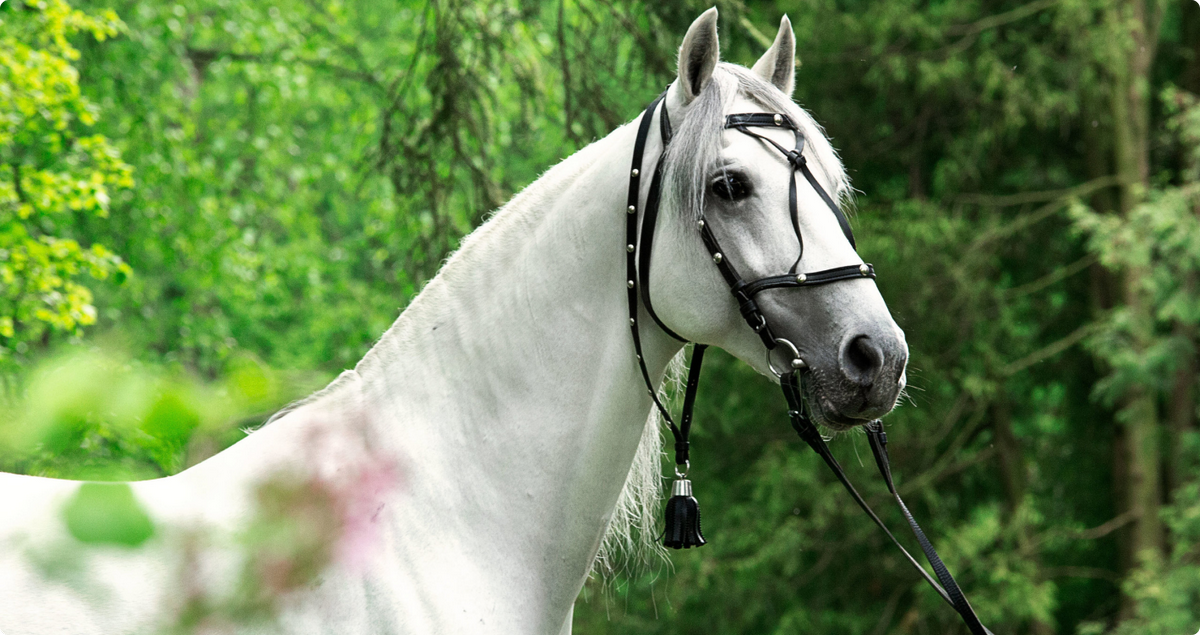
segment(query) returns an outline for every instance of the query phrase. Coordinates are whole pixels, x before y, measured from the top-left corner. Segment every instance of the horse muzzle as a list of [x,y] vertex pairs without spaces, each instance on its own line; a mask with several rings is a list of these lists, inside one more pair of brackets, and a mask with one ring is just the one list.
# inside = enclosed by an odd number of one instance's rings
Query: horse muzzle
[[845,430],[882,417],[893,409],[905,385],[908,351],[901,332],[893,323],[877,328],[848,333],[830,355],[815,355],[805,360],[808,368],[803,377],[805,391],[814,421],[834,430]]

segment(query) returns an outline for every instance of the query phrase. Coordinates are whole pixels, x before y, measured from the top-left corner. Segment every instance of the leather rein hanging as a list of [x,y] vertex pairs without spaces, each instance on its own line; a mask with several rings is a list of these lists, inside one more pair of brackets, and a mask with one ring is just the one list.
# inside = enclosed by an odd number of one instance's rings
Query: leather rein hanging
[[[756,294],[769,289],[807,287],[860,278],[876,278],[874,266],[864,263],[811,272],[797,272],[803,253],[803,239],[799,226],[797,182],[795,172],[799,171],[833,213],[851,246],[857,247],[848,220],[811,171],[804,156],[805,138],[801,130],[785,113],[750,113],[727,115],[724,126],[760,140],[782,154],[792,168],[789,180],[789,213],[801,250],[788,273],[747,281],[740,276],[702,215],[697,224],[700,236],[731,291],[747,324],[758,334],[767,350],[768,366],[777,374],[789,409],[789,418],[798,435],[822,458],[855,501],[898,548],[925,580],[961,617],[973,635],[993,635],[982,624],[961,589],[899,495],[893,483],[887,450],[887,436],[879,419],[864,426],[879,471],[934,571],[933,576],[907,551],[855,489],[809,417],[802,388],[802,375],[807,369],[794,343],[774,336],[767,319],[755,301]],[[660,200],[663,166],[672,131],[662,93],[642,113],[633,150],[628,192],[625,241],[629,321],[638,365],[649,395],[675,438],[676,484],[667,510],[668,524],[664,541],[667,547],[684,548],[706,544],[700,533],[699,511],[686,476],[689,465],[689,435],[702,362],[707,345],[695,343],[678,425],[657,394],[643,356],[638,317],[639,298],[654,322],[669,336],[686,344],[687,340],[665,325],[653,309],[649,289],[651,253]],[[652,173],[645,206],[639,206],[644,151],[657,110],[663,149]],[[780,128],[793,131],[796,141],[794,148],[789,150],[751,128]],[[771,361],[770,352],[782,344],[793,357],[790,367],[778,372]]]

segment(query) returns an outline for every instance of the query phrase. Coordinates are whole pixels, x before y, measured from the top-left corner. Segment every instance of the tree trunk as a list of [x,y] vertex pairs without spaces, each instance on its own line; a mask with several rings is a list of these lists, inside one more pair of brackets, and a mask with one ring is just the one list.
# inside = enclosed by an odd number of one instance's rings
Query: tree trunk
[[[1194,325],[1177,323],[1174,328],[1176,337],[1187,344],[1180,353],[1179,366],[1176,371],[1167,409],[1170,448],[1167,454],[1168,461],[1167,478],[1167,492],[1171,493],[1183,483],[1186,466],[1183,448],[1184,435],[1194,429],[1196,424],[1196,403],[1197,363],[1196,350],[1197,334]],[[1196,287],[1195,276],[1191,276],[1185,283],[1189,290]]]
[[[1132,41],[1123,59],[1112,70],[1114,82],[1111,97],[1114,166],[1122,181],[1118,197],[1119,211],[1125,218],[1140,203],[1149,184],[1149,94],[1150,74],[1162,8],[1153,0],[1115,0],[1109,13],[1110,25]],[[1164,538],[1159,513],[1162,499],[1160,434],[1161,430],[1155,394],[1152,386],[1132,386],[1123,397],[1118,419],[1124,430],[1123,457],[1115,463],[1126,472],[1115,476],[1125,481],[1122,511],[1132,512],[1135,518],[1125,536],[1128,543],[1122,551],[1131,557],[1125,566],[1135,566],[1142,558],[1164,555]],[[1144,354],[1151,348],[1154,325],[1153,307],[1144,284],[1150,272],[1144,267],[1131,267],[1119,274],[1120,297],[1129,313],[1131,344],[1136,354]],[[1130,598],[1125,598],[1121,612],[1127,616],[1132,608]]]
[[1024,461],[1019,443],[1011,428],[1011,409],[1005,396],[1001,395],[993,406],[992,414],[998,465],[1005,493],[1005,513],[1010,517],[1016,514],[1024,498],[1026,490],[1026,473]]
[[1180,31],[1183,48],[1191,53],[1183,69],[1178,78],[1178,85],[1185,90],[1193,93],[1200,94],[1200,61],[1197,57],[1200,53],[1200,13],[1190,6],[1194,0],[1178,0],[1184,8],[1181,12],[1181,26]]
[[[1195,324],[1177,322],[1173,328],[1175,337],[1184,344],[1180,351],[1179,365],[1175,374],[1167,407],[1167,417],[1169,433],[1168,468],[1166,472],[1168,500],[1173,498],[1172,494],[1182,483],[1186,466],[1183,453],[1183,437],[1187,432],[1195,429],[1197,401],[1196,386],[1200,369],[1197,358],[1198,331]],[[1183,12],[1181,30],[1184,48],[1191,50],[1192,55],[1180,76],[1180,86],[1190,92],[1200,94],[1200,19],[1200,13],[1189,8]],[[1200,287],[1197,274],[1193,270],[1183,282],[1184,292],[1193,297]],[[1182,161],[1186,174],[1198,167],[1185,157]],[[1193,206],[1193,214],[1200,216],[1200,206]]]
[[[1028,478],[1026,462],[1020,442],[1012,430],[1011,407],[1005,393],[1002,389],[992,409],[992,415],[997,461],[1005,492],[1005,511],[1008,522],[1016,521],[1027,492]],[[1018,547],[1023,557],[1033,562],[1040,572],[1042,567],[1039,553],[1028,524],[1022,521],[1015,528]],[[1052,635],[1054,631],[1053,624],[1035,620],[1027,628],[1020,631],[1034,635]]]

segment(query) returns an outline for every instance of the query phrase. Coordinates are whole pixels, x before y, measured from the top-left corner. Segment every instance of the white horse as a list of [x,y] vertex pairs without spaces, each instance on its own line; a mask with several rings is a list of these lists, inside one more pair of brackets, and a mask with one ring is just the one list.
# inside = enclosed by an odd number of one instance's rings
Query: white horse
[[[232,536],[255,516],[262,484],[283,475],[330,495],[356,497],[354,505],[336,507],[338,531],[366,533],[357,559],[336,556],[316,575],[284,591],[270,622],[247,626],[200,619],[190,627],[205,632],[357,633],[550,635],[571,632],[572,607],[607,534],[620,536],[658,493],[659,436],[628,331],[624,242],[626,186],[636,125],[627,124],[552,168],[473,233],[353,371],[222,453],[173,477],[130,484],[131,492],[160,530],[139,548],[107,546],[73,550],[62,509],[81,488],[78,482],[0,474],[0,630],[8,635],[153,633],[177,628],[195,598],[236,596],[238,574],[247,559],[231,542],[203,536]],[[797,242],[787,210],[789,165],[773,150],[747,135],[722,129],[725,113],[786,112],[809,139],[805,153],[826,190],[844,198],[849,186],[837,155],[813,119],[792,103],[795,37],[785,16],[773,45],[751,70],[719,62],[715,7],[693,22],[679,51],[678,74],[664,101],[676,134],[669,146],[653,271],[654,307],[667,325],[690,340],[718,346],[771,377],[760,339],[748,328],[693,227],[700,211],[713,223],[728,254],[749,277],[782,271],[796,258]],[[871,278],[825,286],[766,292],[758,297],[778,334],[794,342],[811,369],[810,396],[818,422],[841,429],[888,412],[903,386],[907,347]],[[805,271],[862,262],[812,188],[800,187],[799,214]],[[682,346],[645,320],[641,334],[651,376],[659,381]],[[664,147],[654,126],[641,170],[649,174]],[[62,553],[73,554],[67,574],[46,563]],[[786,130],[763,131],[783,145],[794,142]]]

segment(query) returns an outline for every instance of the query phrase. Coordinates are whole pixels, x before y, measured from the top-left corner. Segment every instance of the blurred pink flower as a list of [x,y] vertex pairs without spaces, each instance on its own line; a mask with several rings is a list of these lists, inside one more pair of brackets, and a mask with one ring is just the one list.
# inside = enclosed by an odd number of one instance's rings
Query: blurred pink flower
[[354,572],[362,572],[376,554],[380,539],[380,518],[386,504],[387,495],[402,484],[402,474],[396,462],[376,458],[349,477],[338,483],[334,491],[341,517],[341,531],[334,550],[334,560]]

